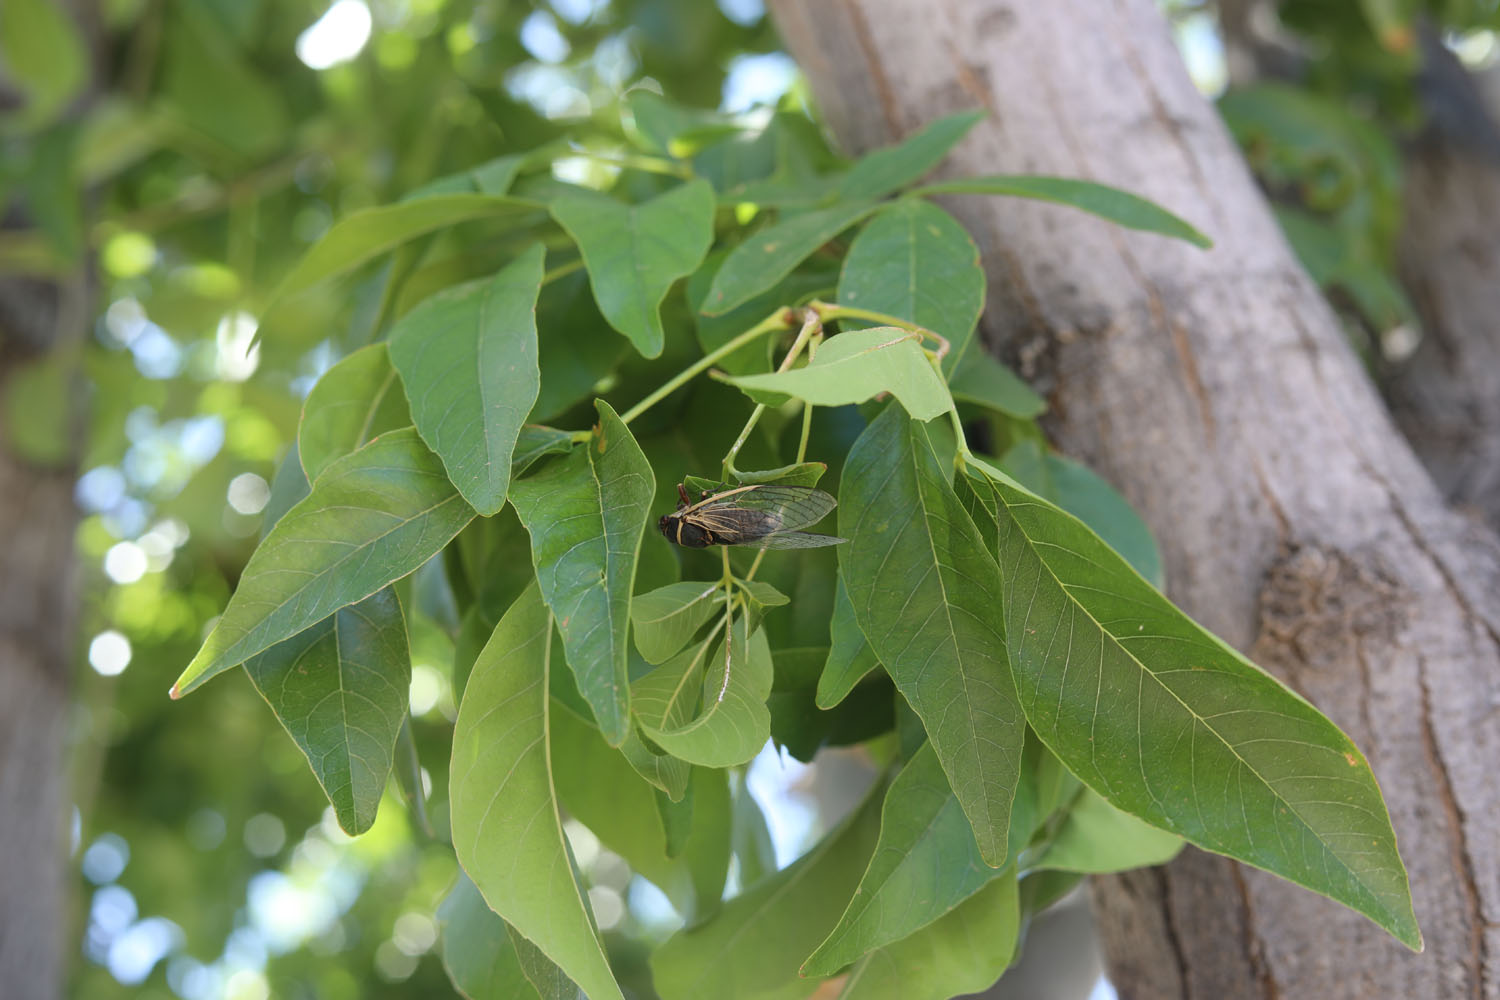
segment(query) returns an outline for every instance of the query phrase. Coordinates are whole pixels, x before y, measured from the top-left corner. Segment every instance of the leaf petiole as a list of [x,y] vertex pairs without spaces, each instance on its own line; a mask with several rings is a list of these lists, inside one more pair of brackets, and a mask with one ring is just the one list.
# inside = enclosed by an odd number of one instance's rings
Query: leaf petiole
[[791,310],[781,308],[752,327],[704,356],[663,384],[624,413],[621,418],[627,425],[664,398],[729,354],[771,332],[790,329],[795,321],[795,316]]

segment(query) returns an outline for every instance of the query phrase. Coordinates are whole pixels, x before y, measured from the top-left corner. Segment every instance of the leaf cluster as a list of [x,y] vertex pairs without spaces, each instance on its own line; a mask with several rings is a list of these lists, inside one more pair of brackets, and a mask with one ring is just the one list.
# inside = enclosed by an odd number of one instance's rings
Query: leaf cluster
[[[640,148],[607,193],[556,181],[543,154],[487,163],[337,222],[288,276],[261,329],[270,339],[304,294],[390,257],[372,343],[332,365],[309,394],[258,545],[217,624],[172,690],[177,697],[242,664],[307,759],[347,832],[368,830],[398,754],[410,673],[408,631],[427,579],[451,609],[457,713],[446,799],[431,810],[466,874],[443,907],[445,959],[456,986],[470,995],[623,997],[619,974],[568,831],[579,823],[664,893],[686,925],[651,953],[653,987],[661,997],[803,997],[838,975],[841,998],[949,996],[986,987],[1012,962],[1024,922],[1084,874],[1165,861],[1185,840],[1274,872],[1362,912],[1411,946],[1419,939],[1390,824],[1370,767],[1353,744],[1313,707],[1196,624],[1161,595],[1161,561],[1145,527],[1106,483],[1048,449],[1034,421],[1046,404],[974,342],[985,285],[974,241],[929,195],[1006,195],[1059,203],[1140,231],[1208,245],[1193,227],[1147,201],[1088,181],[1016,175],[920,183],[980,117],[955,114],[850,165],[836,162],[798,114],[782,111],[758,128],[640,94],[629,102]],[[675,503],[677,487],[787,484],[836,492],[838,547],[782,552],[678,549],[650,528]],[[743,770],[770,740],[805,760],[823,746],[860,744],[879,776],[858,808],[792,865],[775,871]],[[475,220],[494,228],[473,248],[417,251],[417,238]]]

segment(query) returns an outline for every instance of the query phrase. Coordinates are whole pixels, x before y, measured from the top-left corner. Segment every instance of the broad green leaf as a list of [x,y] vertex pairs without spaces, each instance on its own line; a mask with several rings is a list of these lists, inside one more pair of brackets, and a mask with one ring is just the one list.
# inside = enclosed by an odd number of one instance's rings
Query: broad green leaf
[[455,193],[429,197],[356,211],[335,223],[303,256],[277,289],[272,300],[280,303],[325,281],[352,270],[416,237],[463,222],[488,218],[519,217],[543,209],[539,203],[520,198],[474,193]]
[[249,560],[226,609],[206,641],[171,690],[178,698],[211,678],[411,573],[444,547],[475,515],[473,510],[450,485],[439,461],[422,443],[412,428],[389,432],[329,466],[309,493],[274,526]]
[[532,554],[543,596],[555,614],[573,674],[608,743],[618,747],[627,735],[630,717],[627,632],[637,558],[655,487],[654,474],[629,430],[605,401],[595,403],[601,420],[588,443],[511,486],[511,501],[532,539]]
[[[643,736],[633,728],[619,749],[633,769],[644,779],[666,795],[670,801],[681,802],[688,791],[693,766],[685,761],[647,746]],[[684,714],[682,722],[688,717]]]
[[839,547],[839,564],[860,626],[878,658],[921,720],[972,827],[985,863],[998,868],[1005,862],[1011,803],[1017,786],[1025,726],[1005,658],[1005,641],[997,623],[1001,605],[997,569],[978,530],[967,515],[928,446],[925,431],[898,408],[888,405],[850,450],[840,491],[839,531],[850,542]]
[[455,989],[469,1000],[541,1000],[524,974],[507,925],[486,903],[470,879],[460,870],[457,882],[438,908],[437,914],[442,930],[441,958],[446,972]]
[[[721,634],[705,639],[635,682],[631,691],[644,734],[669,754],[702,766],[722,768],[748,763],[762,749],[770,735],[770,714],[765,704],[774,680],[774,669],[764,632],[758,630],[747,638],[745,616],[735,618],[728,643]],[[677,723],[685,714],[689,721]]]
[[684,851],[675,857],[668,854],[668,834],[656,801],[658,792],[636,772],[618,750],[608,747],[595,728],[554,704],[552,738],[554,774],[558,796],[570,815],[589,827],[604,845],[622,856],[633,870],[659,887],[687,922],[693,923],[717,907],[723,891],[730,850],[730,804],[725,772],[696,769],[690,798],[692,821]]
[[943,1000],[963,994],[980,993],[997,981],[1014,959],[1019,943],[1020,920],[1017,880],[1009,870],[944,917],[920,931],[865,958],[851,971],[838,1000]]
[[298,453],[308,480],[313,482],[335,460],[353,452],[381,433],[412,425],[411,415],[396,372],[392,367],[385,343],[377,343],[355,351],[329,368],[313,387],[304,403],[297,434]]
[[1180,239],[1206,249],[1212,247],[1212,241],[1193,226],[1155,203],[1125,191],[1090,181],[1050,176],[994,175],[950,180],[923,186],[911,193],[923,195],[944,194],[975,194],[1013,196],[1056,203],[1076,208],[1125,227]]
[[718,582],[684,581],[637,596],[632,601],[630,613],[637,648],[649,664],[661,664],[679,652],[724,603]]
[[306,758],[335,811],[340,827],[353,836],[364,832],[372,825],[392,768],[395,743],[408,707],[411,675],[405,620],[394,590],[388,586],[361,602],[344,608],[315,625],[245,661],[244,667],[258,690]]
[[13,116],[26,126],[34,128],[45,124],[60,112],[89,80],[89,53],[65,6],[49,0],[7,0],[0,7],[0,59],[9,83],[21,90],[27,98],[19,112],[7,107],[7,117]]
[[939,164],[974,125],[985,117],[985,112],[976,110],[955,113],[935,120],[896,145],[877,150],[862,157],[839,182],[836,189],[840,197],[849,200],[881,197],[919,179]]
[[541,425],[527,424],[520,429],[511,461],[511,477],[523,475],[531,465],[547,455],[565,453],[572,448],[572,435],[568,432]]
[[408,192],[400,200],[404,202],[440,195],[472,193],[476,192],[489,195],[504,195],[520,172],[527,167],[531,154],[507,154],[488,161],[478,166],[436,179]]
[[[770,287],[723,314],[707,315],[703,311],[711,285],[728,254],[725,250],[714,250],[686,283],[687,298],[693,310],[699,344],[705,354],[715,350],[763,320],[775,310],[798,305],[815,296],[831,296],[837,285],[838,269],[830,262],[816,261],[798,269]],[[775,337],[764,337],[719,359],[715,367],[731,374],[738,375],[769,371]]]
[[491,517],[504,505],[510,481],[512,457],[520,430],[539,394],[539,373],[535,307],[543,276],[544,248],[535,244],[489,280],[457,286],[432,296],[401,318],[390,333],[390,357],[404,384],[419,434],[442,460],[451,481],[480,514]]
[[733,117],[718,112],[681,106],[651,91],[638,88],[627,94],[626,101],[636,133],[643,141],[642,146],[652,152],[679,155],[677,140],[682,135],[712,133],[732,135],[743,131],[744,126],[736,123]]
[[976,459],[970,466],[975,489],[990,490],[998,507],[998,538],[1010,661],[1023,708],[1034,731],[1077,776],[1116,807],[1205,848],[1260,867],[1343,903],[1374,920],[1408,946],[1419,949],[1421,940],[1393,832],[1374,775],[1356,746],[1311,705],[1184,615],[1079,520],[1016,485]]
[[844,261],[838,288],[838,304],[879,312],[912,322],[947,339],[951,347],[943,362],[944,372],[952,372],[966,352],[985,301],[985,279],[977,247],[964,228],[944,210],[922,199],[902,199],[877,213],[855,238]]
[[512,940],[518,961],[526,978],[542,1000],[589,1000],[582,990],[530,940],[512,931]]
[[741,484],[759,484],[814,487],[827,471],[827,464],[823,462],[801,462],[778,467],[773,469],[742,472],[737,471],[733,474]]
[[1160,552],[1149,529],[1128,502],[1110,484],[1086,467],[1052,452],[1035,440],[1022,440],[1007,451],[999,467],[1028,489],[1080,519],[1154,586],[1160,589],[1164,582]]
[[253,163],[264,162],[289,140],[290,124],[285,95],[255,64],[241,39],[234,36],[218,13],[230,8],[213,9],[204,3],[173,4],[170,16],[161,19],[159,67],[154,70],[150,103],[167,111],[172,121],[173,144],[181,143],[183,134],[198,133],[197,141],[218,144],[243,171]]
[[270,495],[262,514],[261,540],[290,509],[307,496],[310,490],[310,484],[301,464],[298,446],[294,440],[281,461],[270,485]]
[[1046,402],[1014,372],[981,349],[965,351],[955,367],[947,369],[951,372],[949,388],[955,400],[986,407],[1022,420],[1029,420],[1046,411]]
[[552,419],[592,396],[594,387],[614,370],[632,350],[629,344],[612,330],[602,316],[590,291],[588,275],[580,270],[546,282],[538,301],[538,318],[541,384],[539,397],[530,418],[533,422]]
[[398,732],[394,753],[393,772],[413,826],[430,839],[437,836],[427,811],[422,766],[412,730],[410,712],[403,705],[404,712],[402,722]]
[[779,647],[772,654],[776,677],[767,703],[771,713],[771,735],[774,743],[802,762],[811,762],[823,746],[846,746],[864,742],[889,732],[895,723],[893,707],[895,692],[886,678],[861,686],[847,699],[831,710],[821,710],[816,703],[817,684],[828,654],[827,646],[809,647]]
[[892,784],[883,807],[879,841],[868,867],[838,924],[802,966],[804,975],[829,976],[867,953],[901,939],[934,922],[997,876],[999,871],[986,865],[978,852],[973,834],[929,741],[907,764]]
[[841,574],[836,587],[834,611],[830,626],[831,645],[817,688],[816,703],[819,708],[828,710],[842,702],[860,681],[879,666],[877,658],[857,623],[854,607]]
[[732,802],[732,847],[734,856],[738,861],[738,881],[743,890],[752,887],[763,878],[774,874],[777,870],[775,849],[765,817],[756,801],[749,791],[747,782],[741,776],[735,781]]
[[878,786],[851,817],[794,864],[759,882],[725,904],[711,920],[675,934],[653,954],[651,962],[656,989],[664,1000],[800,1000],[817,989],[818,980],[801,978],[797,969],[812,943],[826,936],[853,891],[875,845],[882,790]]
[[775,285],[821,246],[874,212],[879,207],[877,203],[863,201],[843,204],[783,219],[752,234],[730,253],[719,270],[701,307],[702,311],[712,316],[724,314]]
[[1110,873],[1167,863],[1181,850],[1183,838],[1149,825],[1109,804],[1103,797],[1085,787],[1070,808],[1061,826],[1038,859],[1028,867],[1032,870],[1059,870],[1093,874]]
[[708,181],[693,181],[639,205],[625,205],[600,195],[563,195],[551,203],[552,215],[574,240],[582,254],[598,306],[610,325],[625,335],[645,358],[655,358],[661,353],[665,338],[659,307],[673,283],[697,269],[713,239],[714,194]]
[[786,394],[820,406],[836,406],[863,402],[885,392],[892,393],[917,420],[928,421],[950,410],[954,404],[944,383],[920,346],[919,335],[892,327],[875,328],[846,332],[829,339],[807,366],[782,372],[735,377],[727,380],[753,396],[758,393]]
[[452,840],[458,860],[492,909],[535,945],[594,1000],[623,1000],[596,932],[583,893],[575,880],[553,779],[549,679],[552,668],[551,617],[536,588],[530,588],[504,616],[473,668],[455,724],[450,778]]

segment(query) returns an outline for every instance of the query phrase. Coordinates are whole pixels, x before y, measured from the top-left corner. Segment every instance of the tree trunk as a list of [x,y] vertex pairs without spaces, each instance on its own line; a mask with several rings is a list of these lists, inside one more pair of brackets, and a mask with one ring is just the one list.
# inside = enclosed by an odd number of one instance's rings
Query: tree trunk
[[892,142],[939,114],[980,105],[991,114],[948,160],[947,174],[1042,173],[1094,179],[1136,191],[1171,208],[1216,238],[1212,252],[1117,228],[1065,209],[1013,200],[961,198],[950,203],[979,241],[991,280],[983,333],[1049,395],[1054,440],[1120,486],[1154,529],[1162,546],[1172,596],[1184,608],[1319,705],[1364,748],[1387,797],[1428,945],[1413,956],[1362,917],[1269,875],[1193,850],[1166,868],[1097,881],[1095,893],[1109,966],[1122,997],[1500,997],[1500,789],[1492,775],[1500,753],[1500,542],[1480,525],[1451,513],[1389,419],[1320,294],[1295,262],[1229,136],[1190,81],[1152,0],[934,3],[923,0],[772,0],[782,34],[801,64],[835,133],[852,153]]
[[[66,791],[63,749],[74,624],[74,542],[73,469],[37,467],[8,448],[8,429],[0,425],[0,529],[6,542],[0,546],[0,846],[0,993],[23,1000],[50,1000],[62,994],[65,921]],[[50,345],[65,322],[79,327],[86,317],[74,296],[63,296],[65,317],[59,316],[52,286],[13,277],[0,282],[0,328],[5,335],[0,360],[0,384],[8,390],[19,363],[35,359],[32,347]]]
[[1423,340],[1411,358],[1395,369],[1385,389],[1395,418],[1444,494],[1456,505],[1474,509],[1493,527],[1500,527],[1500,307],[1500,166],[1434,129],[1406,156],[1405,211],[1400,253],[1400,274],[1422,322]]

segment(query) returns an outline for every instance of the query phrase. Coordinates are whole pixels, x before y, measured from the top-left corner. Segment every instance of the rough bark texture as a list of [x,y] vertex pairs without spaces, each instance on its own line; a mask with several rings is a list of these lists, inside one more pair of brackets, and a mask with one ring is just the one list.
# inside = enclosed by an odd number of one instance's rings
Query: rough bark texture
[[48,1000],[61,995],[66,842],[63,743],[67,697],[68,654],[73,637],[71,574],[74,523],[71,472],[39,472],[0,450],[0,525],[6,541],[0,548],[0,846],[0,990],[7,998]]
[[1454,504],[1475,509],[1493,526],[1500,526],[1500,165],[1434,130],[1406,158],[1405,214],[1400,259],[1402,279],[1423,323],[1423,339],[1415,354],[1395,371],[1387,383],[1387,397],[1397,421],[1442,491]]
[[1048,4],[909,0],[772,0],[783,36],[808,75],[829,124],[851,153],[893,141],[941,113],[981,105],[991,113],[948,162],[946,174],[1043,173],[1090,178],[1138,191],[1190,219],[1218,241],[1212,253],[1118,229],[1064,209],[1009,200],[956,199],[950,204],[979,240],[990,278],[984,335],[1050,395],[1054,439],[1121,487],[1150,523],[1162,545],[1172,596],[1189,612],[1318,704],[1365,749],[1387,797],[1427,942],[1426,953],[1413,956],[1360,916],[1266,874],[1197,852],[1161,869],[1100,881],[1095,890],[1110,967],[1122,997],[1500,997],[1500,782],[1500,542],[1477,523],[1452,513],[1395,429],[1317,290],[1295,262],[1231,140],[1189,80],[1153,0],[1049,0]]

